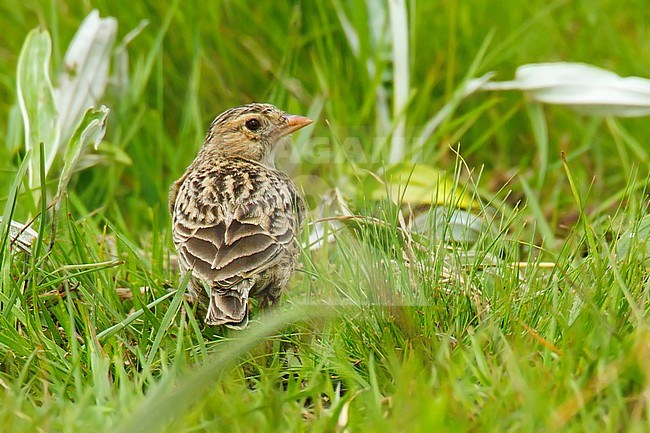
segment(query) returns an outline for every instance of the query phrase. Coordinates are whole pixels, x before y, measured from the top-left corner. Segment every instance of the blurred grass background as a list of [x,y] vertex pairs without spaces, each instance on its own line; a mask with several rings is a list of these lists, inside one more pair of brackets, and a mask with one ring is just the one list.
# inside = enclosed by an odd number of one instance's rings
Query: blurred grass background
[[[362,54],[357,59],[350,50],[339,21],[336,8],[343,9],[360,29],[359,36],[368,38],[366,7],[358,3],[309,4],[286,2],[255,6],[246,2],[216,2],[200,7],[184,2],[167,5],[145,2],[126,6],[119,2],[51,2],[2,3],[2,12],[6,19],[1,67],[0,108],[6,114],[15,100],[15,74],[18,52],[28,30],[39,25],[51,30],[54,47],[54,70],[60,70],[64,51],[81,20],[93,7],[119,20],[118,39],[146,19],[150,25],[128,47],[134,76],[148,62],[153,62],[150,75],[142,79],[143,92],[133,94],[134,100],[107,100],[113,111],[107,138],[126,151],[134,163],[127,168],[121,165],[83,174],[83,189],[76,189],[90,208],[127,203],[129,224],[146,224],[147,209],[164,203],[168,185],[191,161],[211,119],[226,108],[249,101],[270,100],[288,111],[305,111],[315,98],[324,98],[323,112],[314,136],[359,137],[367,156],[372,154],[373,136],[362,136],[364,126],[374,125],[374,83],[369,81],[365,61],[379,58],[379,78],[390,79],[390,63],[371,47],[371,40],[361,40]],[[630,2],[623,8],[613,1],[590,2],[542,2],[516,6],[505,3],[410,3],[411,65],[411,88],[417,95],[408,107],[409,132],[425,124],[453,93],[491,31],[495,33],[478,72],[496,71],[500,80],[510,79],[519,64],[551,61],[581,61],[611,69],[622,75],[644,75],[648,56],[646,18],[643,4]],[[463,103],[457,117],[490,103],[471,123],[460,121],[440,132],[428,143],[423,162],[442,165],[450,147],[460,142],[471,167],[485,166],[496,174],[488,177],[496,190],[516,171],[533,178],[536,148],[520,93],[478,94]],[[620,165],[605,162],[616,149],[610,134],[597,134],[589,144],[581,140],[593,123],[562,108],[547,109],[550,132],[550,153],[556,174],[546,184],[551,191],[564,175],[558,162],[560,151],[577,152],[591,161],[586,173],[575,167],[585,184],[597,173],[593,194],[598,198],[626,184],[629,173]],[[330,185],[328,161],[314,168],[307,153],[302,171],[321,174]],[[8,171],[15,162],[19,143],[9,137],[3,168]],[[645,119],[625,120],[638,138],[647,135]],[[7,136],[7,115],[0,119],[0,136]],[[365,155],[348,155],[354,160],[367,161]]]
[[[441,266],[443,257],[456,254],[435,243],[403,260],[396,210],[368,199],[357,170],[383,171],[387,156],[376,149],[377,87],[392,90],[391,57],[370,36],[387,28],[369,24],[368,3],[388,10],[383,2],[309,1],[244,2],[10,1],[0,1],[0,138],[0,184],[9,192],[24,153],[16,102],[16,65],[28,31],[40,25],[52,34],[54,72],[61,71],[65,50],[83,18],[94,8],[118,20],[118,41],[144,19],[149,24],[128,46],[131,82],[125,95],[109,90],[103,102],[112,109],[105,140],[125,155],[75,174],[63,206],[55,249],[40,256],[22,257],[3,251],[0,339],[0,427],[8,431],[75,431],[86,429],[121,431],[306,430],[322,431],[553,430],[645,431],[649,427],[648,310],[649,283],[643,238],[617,250],[620,234],[634,233],[648,213],[649,161],[638,157],[629,145],[630,136],[647,151],[650,128],[647,119],[602,120],[578,115],[563,107],[544,107],[549,134],[548,171],[543,183],[537,185],[540,147],[530,123],[527,100],[518,92],[474,94],[464,100],[414,157],[418,162],[455,172],[457,145],[482,194],[494,198],[494,207],[510,209],[493,237],[486,233],[476,258],[450,279]],[[166,291],[180,284],[169,258],[171,246],[166,205],[168,187],[194,158],[211,118],[227,108],[252,101],[267,101],[295,114],[316,113],[316,126],[278,163],[301,182],[315,208],[326,188],[338,187],[358,211],[390,221],[388,232],[361,226],[362,237],[342,232],[334,245],[303,257],[304,269],[296,278],[282,311],[243,334],[209,335],[178,293]],[[476,76],[495,70],[497,80],[511,79],[517,67],[527,63],[561,61],[587,62],[626,75],[647,76],[650,59],[650,11],[644,1],[565,1],[549,2],[408,1],[411,97],[405,113],[407,138],[412,138],[450,99],[476,60]],[[372,291],[388,296],[413,290],[423,299],[417,307],[381,306],[358,308]],[[20,194],[13,219],[26,222],[39,208]],[[346,298],[350,304],[329,309],[299,309],[301,303]],[[482,258],[490,255],[529,264],[521,268],[501,261],[489,272]],[[352,50],[340,17],[344,15],[357,34],[359,50]],[[550,271],[534,267],[537,256],[556,264]],[[368,61],[376,64],[377,72],[369,78]],[[118,289],[130,292],[130,300],[118,297]],[[350,136],[358,146],[344,146]]]

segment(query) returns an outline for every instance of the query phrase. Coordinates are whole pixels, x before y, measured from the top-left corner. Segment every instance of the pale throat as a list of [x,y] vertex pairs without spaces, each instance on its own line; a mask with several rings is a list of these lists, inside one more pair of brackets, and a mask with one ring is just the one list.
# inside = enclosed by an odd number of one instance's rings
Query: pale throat
[[264,166],[272,169],[276,169],[275,162],[275,149],[272,149],[264,155],[263,154],[263,158],[258,162]]
[[268,150],[263,154],[259,162],[264,166],[272,169],[276,169],[276,165],[275,162],[277,150],[282,147],[288,145],[291,141],[289,137],[286,136],[279,139],[276,143],[272,144]]

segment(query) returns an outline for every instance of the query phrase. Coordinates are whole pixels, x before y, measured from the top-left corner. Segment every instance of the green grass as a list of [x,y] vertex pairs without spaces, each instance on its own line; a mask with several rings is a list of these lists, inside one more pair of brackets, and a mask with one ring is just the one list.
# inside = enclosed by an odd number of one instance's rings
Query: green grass
[[[370,24],[364,2],[208,2],[199,8],[191,2],[92,1],[101,14],[118,18],[118,42],[145,18],[149,23],[129,45],[129,85],[109,88],[102,102],[111,109],[104,141],[98,150],[88,150],[80,161],[99,163],[73,173],[58,206],[50,208],[64,166],[62,154],[46,178],[34,171],[37,192],[28,190],[28,163],[17,100],[16,70],[23,41],[34,27],[43,26],[52,36],[52,78],[56,83],[67,45],[89,10],[88,2],[52,2],[0,2],[0,27],[4,32],[0,56],[0,178],[3,219],[0,231],[0,431],[98,431],[647,431],[650,427],[650,268],[649,125],[647,119],[593,119],[560,107],[534,106],[519,93],[476,93],[460,101],[453,96],[467,80],[495,70],[500,81],[510,79],[519,64],[550,61],[580,61],[606,67],[622,75],[648,76],[650,30],[644,1],[497,2],[409,2],[409,93],[405,108],[394,114],[392,51],[376,41],[387,30]],[[313,116],[317,125],[300,133],[278,162],[305,190],[316,225],[325,192],[334,187],[357,217],[332,223],[333,241],[302,254],[301,266],[279,308],[262,317],[255,315],[248,330],[240,332],[206,328],[177,288],[183,288],[174,260],[166,204],[168,187],[192,160],[212,117],[229,107],[251,101],[269,101],[290,112]],[[443,242],[451,228],[431,210],[424,234],[408,228],[409,209],[376,197],[389,188],[376,181],[390,168],[390,133],[403,121],[406,160],[447,171],[452,195],[484,224],[472,246]],[[8,220],[28,223],[41,234],[29,255],[9,247]],[[424,127],[442,110],[449,110],[432,134],[419,141]],[[419,175],[405,163],[397,190]]]

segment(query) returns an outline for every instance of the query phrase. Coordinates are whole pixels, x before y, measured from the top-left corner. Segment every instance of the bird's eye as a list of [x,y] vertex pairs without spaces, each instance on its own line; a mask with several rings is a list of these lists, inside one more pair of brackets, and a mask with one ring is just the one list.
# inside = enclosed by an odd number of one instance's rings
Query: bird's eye
[[255,118],[254,118],[247,120],[245,123],[246,128],[250,130],[251,131],[256,131],[260,129],[261,125],[260,121]]

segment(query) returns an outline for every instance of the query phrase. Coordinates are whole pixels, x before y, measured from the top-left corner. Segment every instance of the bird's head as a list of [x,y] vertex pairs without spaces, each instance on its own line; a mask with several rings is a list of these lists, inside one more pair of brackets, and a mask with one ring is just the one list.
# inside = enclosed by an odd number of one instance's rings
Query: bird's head
[[232,108],[217,116],[211,125],[200,153],[210,156],[240,157],[259,162],[270,167],[274,167],[275,150],[291,133],[312,123],[311,119],[302,116],[287,114],[270,104],[258,103],[253,103]]

